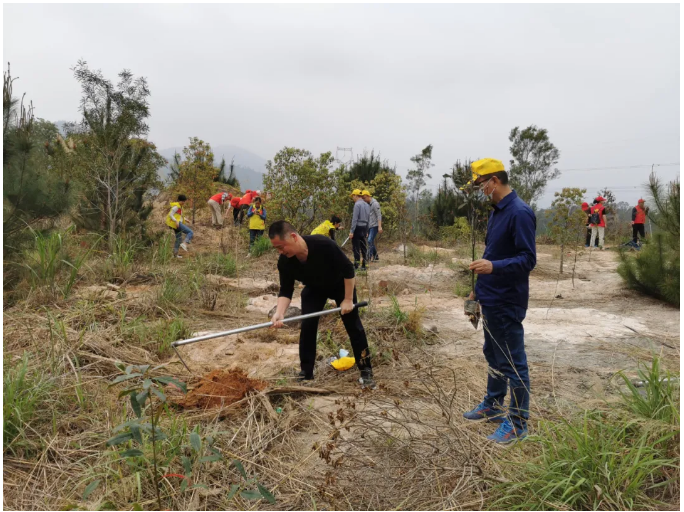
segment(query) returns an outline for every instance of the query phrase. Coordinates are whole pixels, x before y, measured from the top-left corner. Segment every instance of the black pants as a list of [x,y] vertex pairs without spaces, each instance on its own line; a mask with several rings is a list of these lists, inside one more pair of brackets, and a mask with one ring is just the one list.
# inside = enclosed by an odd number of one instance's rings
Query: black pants
[[263,235],[264,231],[265,230],[262,230],[250,229],[250,238],[249,249],[251,250],[252,247],[255,241]]
[[246,214],[249,209],[249,205],[241,205],[240,207],[239,220],[239,224],[242,224],[244,218]]
[[362,268],[366,268],[367,246],[367,242],[368,226],[356,226],[353,235],[352,243],[355,267],[358,268],[358,263],[361,258],[362,260]]
[[233,214],[234,224],[237,225],[238,223],[238,219],[240,211],[240,209],[239,207],[235,208],[234,206],[233,210]]
[[[350,313],[341,316],[344,325],[350,339],[357,366],[361,370],[371,370],[370,355],[366,334],[360,319],[358,309],[354,308]],[[322,311],[328,298],[333,299],[339,307],[345,295],[344,280],[340,284],[330,288],[319,288],[307,286],[302,290],[301,299],[302,314],[305,314]],[[319,317],[302,320],[300,335],[299,348],[301,370],[308,375],[312,375],[316,356],[316,346]],[[357,302],[356,290],[354,288],[353,303]]]
[[643,224],[638,224],[634,223],[632,227],[633,227],[633,242],[637,244],[638,238],[637,234],[641,236],[641,240],[645,239],[645,225]]

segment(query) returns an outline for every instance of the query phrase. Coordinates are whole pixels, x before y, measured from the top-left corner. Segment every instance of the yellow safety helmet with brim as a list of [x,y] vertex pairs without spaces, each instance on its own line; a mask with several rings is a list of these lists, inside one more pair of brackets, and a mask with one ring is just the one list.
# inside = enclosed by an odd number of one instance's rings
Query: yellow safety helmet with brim
[[478,179],[483,176],[502,171],[505,171],[504,164],[499,160],[491,158],[484,158],[471,163],[472,179],[459,189],[464,190],[468,186],[474,183]]
[[359,189],[355,189],[351,192],[350,196],[360,196],[362,195],[362,191]]
[[364,189],[361,193],[362,196],[366,196],[371,197],[371,195],[369,191]]

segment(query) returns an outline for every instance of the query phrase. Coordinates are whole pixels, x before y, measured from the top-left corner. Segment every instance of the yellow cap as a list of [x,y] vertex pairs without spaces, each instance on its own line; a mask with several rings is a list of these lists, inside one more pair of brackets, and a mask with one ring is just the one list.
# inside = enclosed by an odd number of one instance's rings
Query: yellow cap
[[351,193],[350,195],[353,196],[355,195],[360,196],[362,195],[362,191],[359,189],[354,189]]
[[367,190],[363,190],[361,193],[362,196],[368,196],[370,197],[371,195],[369,191]]
[[472,176],[472,180],[462,187],[461,190],[466,186],[471,184],[476,181],[479,177],[505,170],[503,163],[499,160],[490,158],[484,158],[471,163]]

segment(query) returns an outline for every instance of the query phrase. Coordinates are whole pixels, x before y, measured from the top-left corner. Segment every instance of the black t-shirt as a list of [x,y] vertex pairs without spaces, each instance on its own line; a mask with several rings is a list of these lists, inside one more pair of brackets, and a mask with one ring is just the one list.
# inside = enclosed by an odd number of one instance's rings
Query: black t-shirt
[[353,264],[334,241],[324,235],[306,235],[302,237],[308,246],[308,254],[306,262],[300,262],[296,256],[289,258],[282,254],[278,261],[278,268],[280,276],[280,290],[278,296],[292,298],[295,280],[299,281],[306,286],[326,288],[338,285],[345,279],[351,279],[355,276]]

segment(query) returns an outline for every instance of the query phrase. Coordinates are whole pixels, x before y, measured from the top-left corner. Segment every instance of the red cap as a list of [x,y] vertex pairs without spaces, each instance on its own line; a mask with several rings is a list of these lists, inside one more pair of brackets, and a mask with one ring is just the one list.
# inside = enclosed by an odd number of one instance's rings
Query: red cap
[[646,201],[642,198],[641,197],[638,201],[638,203],[643,203]]
[[583,202],[581,206],[582,209],[587,209],[589,206],[587,202]]
[[596,199],[596,201],[601,202],[601,201],[605,201],[605,198],[601,197],[603,196],[598,196]]

